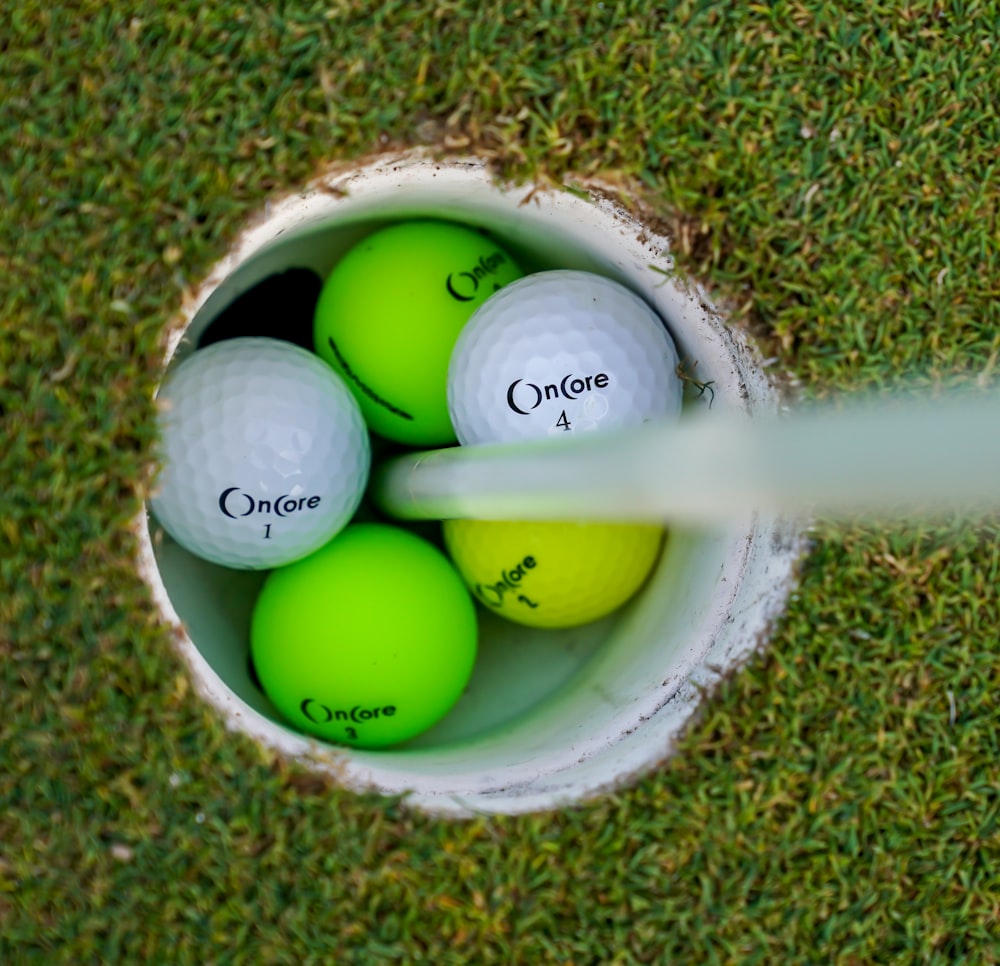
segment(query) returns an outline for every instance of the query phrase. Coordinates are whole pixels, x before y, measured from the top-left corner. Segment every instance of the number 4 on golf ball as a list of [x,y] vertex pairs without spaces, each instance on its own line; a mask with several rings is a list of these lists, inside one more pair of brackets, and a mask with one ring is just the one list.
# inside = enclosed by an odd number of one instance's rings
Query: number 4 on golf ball
[[678,359],[674,344],[662,321],[640,297],[615,281],[583,271],[556,270],[538,273],[512,282],[481,305],[463,328],[451,356],[448,377],[448,408],[459,440],[463,445],[522,440],[586,430],[633,427],[651,418],[676,416],[681,410],[682,383],[676,374]]

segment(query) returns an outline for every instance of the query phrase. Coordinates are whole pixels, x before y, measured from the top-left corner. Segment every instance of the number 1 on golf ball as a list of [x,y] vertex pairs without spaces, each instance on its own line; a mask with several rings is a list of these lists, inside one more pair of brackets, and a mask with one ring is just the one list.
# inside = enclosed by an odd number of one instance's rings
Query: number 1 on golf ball
[[524,440],[579,431],[632,427],[652,418],[676,416],[681,408],[682,384],[676,373],[678,358],[674,344],[662,321],[640,297],[615,281],[580,270],[544,271],[513,282],[480,305],[461,332],[450,359],[448,378],[449,413],[461,444]]
[[187,551],[215,563],[236,569],[267,569],[289,563],[318,549],[346,525],[359,504],[367,480],[370,461],[369,441],[359,406],[338,375],[312,353],[286,342],[260,337],[243,337],[215,343],[192,354],[165,379],[158,396],[163,468],[149,505],[162,525]]

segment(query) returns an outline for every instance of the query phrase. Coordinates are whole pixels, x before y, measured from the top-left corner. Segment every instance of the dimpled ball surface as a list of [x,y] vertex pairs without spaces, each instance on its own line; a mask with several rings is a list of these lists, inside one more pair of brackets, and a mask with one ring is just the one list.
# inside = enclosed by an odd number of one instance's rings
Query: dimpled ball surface
[[473,314],[456,343],[448,370],[448,401],[452,422],[462,445],[523,440],[589,430],[633,427],[655,417],[672,417],[680,413],[682,386],[676,371],[678,360],[673,341],[659,317],[642,299],[617,282],[583,271],[557,270],[529,275],[494,294]]
[[475,597],[491,610],[508,619],[526,625],[551,628],[576,626],[602,618],[622,606],[644,583],[660,554],[664,534],[662,528],[646,525],[558,522],[522,522],[475,520],[449,520],[444,522],[444,538],[449,553]]
[[446,445],[457,440],[448,414],[447,393],[448,364],[456,338],[474,310],[496,291],[523,275],[510,255],[485,234],[463,225],[433,220],[420,220],[392,225],[369,235],[343,256],[326,279],[316,309],[314,329],[315,351],[342,374],[360,404],[369,428],[388,439],[415,446]]
[[435,546],[405,530],[380,524],[353,524],[319,551],[268,576],[256,603],[251,622],[251,653],[261,685],[278,710],[300,730],[334,742],[365,748],[387,747],[418,735],[442,718],[460,697],[471,675],[478,645],[475,606],[455,568]]
[[150,507],[164,528],[187,550],[210,561],[236,569],[263,569],[289,563],[321,547],[348,523],[361,499],[370,467],[370,443],[359,408],[337,373],[312,353],[283,341],[252,337],[220,342],[193,353],[168,376],[158,392],[162,469]]

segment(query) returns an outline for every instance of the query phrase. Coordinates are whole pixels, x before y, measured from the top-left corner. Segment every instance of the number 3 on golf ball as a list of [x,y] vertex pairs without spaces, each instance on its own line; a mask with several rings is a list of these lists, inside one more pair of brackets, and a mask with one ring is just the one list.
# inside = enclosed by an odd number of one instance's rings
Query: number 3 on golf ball
[[380,748],[406,741],[432,726],[449,711],[462,694],[473,669],[477,645],[476,612],[472,601],[456,570],[436,547],[407,531],[383,524],[352,524],[319,551],[269,575],[255,604],[250,630],[253,664],[266,694],[281,713],[303,731],[331,741],[363,748]]
[[559,522],[524,522],[467,520],[444,521],[444,540],[452,559],[476,598],[491,610],[508,619],[527,625],[552,628],[577,626],[604,617],[623,605],[641,587],[659,557],[664,533],[660,527],[647,525]]

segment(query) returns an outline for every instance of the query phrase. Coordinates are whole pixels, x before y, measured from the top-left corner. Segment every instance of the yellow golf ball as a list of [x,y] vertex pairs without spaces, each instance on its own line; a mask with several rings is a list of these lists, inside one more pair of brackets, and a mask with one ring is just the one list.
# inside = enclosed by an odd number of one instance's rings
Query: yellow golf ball
[[477,599],[496,614],[525,625],[554,628],[582,625],[608,615],[629,600],[645,581],[661,553],[664,531],[658,526],[597,523],[448,520],[443,525],[445,545],[461,575]]

